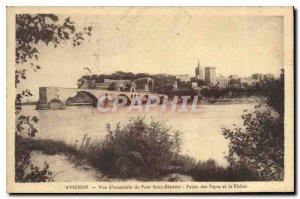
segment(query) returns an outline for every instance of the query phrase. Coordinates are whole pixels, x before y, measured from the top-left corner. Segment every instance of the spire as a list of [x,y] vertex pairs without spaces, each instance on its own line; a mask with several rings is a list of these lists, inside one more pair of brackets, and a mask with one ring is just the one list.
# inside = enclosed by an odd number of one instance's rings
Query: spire
[[200,65],[199,59],[198,58],[198,68]]

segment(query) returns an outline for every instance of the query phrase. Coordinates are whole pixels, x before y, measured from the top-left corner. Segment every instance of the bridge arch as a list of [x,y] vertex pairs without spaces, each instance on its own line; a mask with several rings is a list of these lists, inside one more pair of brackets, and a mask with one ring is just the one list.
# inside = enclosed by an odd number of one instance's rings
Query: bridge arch
[[[65,103],[67,105],[86,104],[90,104],[94,107],[97,107],[97,103],[98,101],[97,97],[90,93],[91,92],[83,91],[78,91],[75,96],[71,97],[68,98]],[[81,95],[85,95],[91,100],[87,101],[86,97],[85,99],[80,99],[80,94]],[[78,97],[79,99],[77,99]]]

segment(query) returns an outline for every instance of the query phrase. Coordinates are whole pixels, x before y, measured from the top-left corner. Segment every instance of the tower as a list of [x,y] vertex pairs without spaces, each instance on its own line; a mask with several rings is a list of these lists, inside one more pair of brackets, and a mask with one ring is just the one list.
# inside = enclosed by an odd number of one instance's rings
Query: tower
[[195,73],[197,80],[204,80],[204,74],[203,69],[200,65],[200,63],[198,59],[198,64],[196,68],[195,69]]
[[211,67],[205,67],[205,81],[210,85],[215,85],[216,83],[216,71],[215,67],[209,66]]

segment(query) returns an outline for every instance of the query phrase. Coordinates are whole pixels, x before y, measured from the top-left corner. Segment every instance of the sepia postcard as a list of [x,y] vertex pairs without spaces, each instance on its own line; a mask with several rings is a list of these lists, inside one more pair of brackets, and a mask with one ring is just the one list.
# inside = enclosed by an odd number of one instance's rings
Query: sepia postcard
[[12,193],[229,193],[294,192],[294,37],[294,7],[7,7],[7,192]]

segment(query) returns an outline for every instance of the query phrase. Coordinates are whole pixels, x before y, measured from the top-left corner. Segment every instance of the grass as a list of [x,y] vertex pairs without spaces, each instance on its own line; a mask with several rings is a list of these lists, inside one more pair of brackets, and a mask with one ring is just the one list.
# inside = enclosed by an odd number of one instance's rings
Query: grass
[[[165,170],[160,172],[160,176],[159,176],[154,179],[159,180],[170,174],[176,173],[191,176],[194,181],[255,181],[260,179],[250,171],[244,168],[237,168],[223,167],[218,165],[215,161],[211,159],[206,161],[197,161],[193,158],[189,156],[185,155],[178,155],[174,160]],[[97,158],[97,156],[101,149],[101,145],[102,141],[96,140],[87,145],[89,139],[85,136],[80,143],[68,144],[62,140],[38,139],[26,138],[22,138],[22,142],[28,146],[31,150],[36,151],[41,151],[45,154],[49,155],[62,154],[70,158],[70,160],[78,164],[88,163],[94,166],[98,169],[102,171],[109,177],[124,178],[122,175],[114,175],[106,170],[101,169],[99,165],[104,163]],[[146,176],[142,176],[137,179],[145,181],[148,180],[154,180],[144,177]]]
[[22,140],[21,142],[33,151],[41,151],[45,154],[50,155],[60,154],[69,155],[79,155],[80,153],[77,148],[76,145],[68,145],[65,141],[61,140],[42,139],[22,138]]
[[78,165],[81,165],[86,163],[87,162],[92,163],[94,158],[92,154],[97,154],[96,148],[101,145],[101,141],[96,139],[93,143],[89,143],[90,138],[89,138],[85,134],[80,143],[76,142],[72,144],[68,144],[63,140],[41,139],[26,138],[22,137],[20,139],[20,143],[28,148],[28,150],[33,151],[40,151],[47,155],[54,155],[58,154],[63,155],[70,159],[70,160]]

